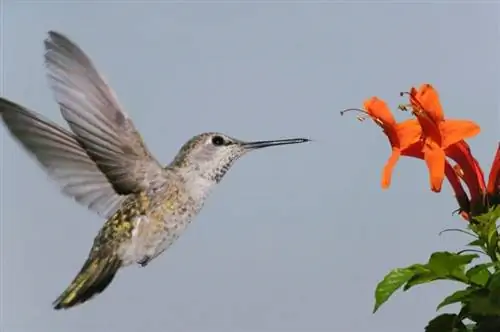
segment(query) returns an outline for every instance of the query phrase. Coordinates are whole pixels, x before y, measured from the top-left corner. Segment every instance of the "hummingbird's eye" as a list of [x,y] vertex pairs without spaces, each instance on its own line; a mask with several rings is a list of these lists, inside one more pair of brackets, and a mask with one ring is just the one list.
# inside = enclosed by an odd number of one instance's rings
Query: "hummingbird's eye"
[[225,141],[223,137],[219,136],[214,136],[212,139],[212,144],[216,146],[221,146],[225,144]]

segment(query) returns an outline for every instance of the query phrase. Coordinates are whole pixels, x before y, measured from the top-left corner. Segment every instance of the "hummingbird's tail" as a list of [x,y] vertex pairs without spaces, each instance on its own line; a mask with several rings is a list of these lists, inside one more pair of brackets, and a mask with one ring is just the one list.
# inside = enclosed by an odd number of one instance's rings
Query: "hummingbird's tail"
[[75,278],[63,293],[52,303],[55,310],[63,309],[67,309],[85,302],[101,292],[110,284],[120,267],[122,262],[115,254],[109,257],[97,257],[93,258],[89,257]]

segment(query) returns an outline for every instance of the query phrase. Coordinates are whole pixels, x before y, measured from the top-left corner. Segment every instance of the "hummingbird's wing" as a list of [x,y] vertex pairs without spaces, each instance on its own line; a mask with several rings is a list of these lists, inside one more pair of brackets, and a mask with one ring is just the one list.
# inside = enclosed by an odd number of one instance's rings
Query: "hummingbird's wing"
[[56,32],[50,31],[49,36],[45,41],[45,63],[48,70],[49,81],[55,93],[55,97],[60,106],[61,112],[71,129],[77,135],[78,140],[108,179],[118,194],[128,194],[146,189],[154,178],[163,173],[162,167],[148,150],[130,118],[121,108],[114,93],[98,72],[89,58],[79,47],[66,37]]
[[0,98],[0,115],[9,131],[31,155],[35,157],[49,176],[59,184],[63,193],[73,198],[81,204],[96,212],[105,218],[109,218],[116,210],[126,197],[117,194],[107,179],[79,144],[74,134],[36,113],[4,98]]

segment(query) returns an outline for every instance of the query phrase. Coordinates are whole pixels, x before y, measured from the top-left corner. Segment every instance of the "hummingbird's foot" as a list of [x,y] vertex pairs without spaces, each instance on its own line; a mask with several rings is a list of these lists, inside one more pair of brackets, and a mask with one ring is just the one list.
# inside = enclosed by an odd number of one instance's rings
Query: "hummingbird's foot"
[[141,260],[137,261],[138,264],[142,267],[148,266],[146,265],[151,261],[151,257],[149,256],[144,256]]

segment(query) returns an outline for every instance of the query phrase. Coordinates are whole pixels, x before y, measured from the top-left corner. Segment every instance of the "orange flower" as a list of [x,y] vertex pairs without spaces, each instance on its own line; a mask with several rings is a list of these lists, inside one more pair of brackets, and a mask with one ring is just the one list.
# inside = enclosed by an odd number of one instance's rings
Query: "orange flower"
[[364,107],[367,113],[373,120],[377,124],[381,127],[388,138],[392,149],[392,153],[385,166],[384,166],[381,183],[382,188],[386,189],[390,186],[392,174],[394,168],[401,155],[412,155],[412,153],[407,151],[412,145],[417,144],[421,135],[421,129],[417,121],[414,119],[407,120],[399,123],[396,122],[387,105],[384,101],[376,97],[372,97],[364,102]]
[[459,212],[463,219],[469,220],[470,205],[470,201],[460,181],[460,177],[455,170],[448,162],[446,162],[445,173],[448,180],[455,194],[455,197],[459,205]]
[[465,165],[465,169],[459,168],[462,174],[462,178],[469,188],[469,190],[471,197],[471,204],[469,212],[469,216],[473,217],[487,212],[492,207],[500,204],[500,143],[497,147],[497,149],[490,171],[487,186],[484,180],[484,174],[477,160],[473,157],[467,144],[465,142],[464,145],[459,147],[462,149],[467,149],[468,159],[467,158],[468,166],[466,162],[462,162],[461,165]]
[[[445,167],[444,171],[445,175],[449,182],[453,190],[458,203],[460,208],[460,213],[464,219],[468,220],[468,214],[470,210],[470,201],[460,181],[460,177],[461,178],[447,160],[445,160]],[[414,157],[420,159],[424,160],[424,154],[422,151],[422,143],[413,145],[404,151],[402,155]]]
[[468,221],[472,217],[485,213],[493,206],[500,204],[500,144],[497,148],[496,154],[492,164],[487,185],[484,180],[484,174],[478,162],[472,155],[469,146],[464,142],[456,145],[453,154],[461,155],[461,159],[455,167],[456,172],[461,179],[467,184],[471,198],[470,203],[471,203],[466,215]]
[[[399,123],[394,118],[385,102],[375,96],[364,101],[364,110],[352,109],[365,114],[381,127],[388,138],[393,152],[384,167],[382,178],[382,187],[387,189],[390,185],[392,172],[400,156],[408,156],[425,160],[429,170],[431,189],[440,193],[444,176],[448,179],[460,207],[459,211],[462,218],[472,222],[474,217],[487,211],[490,207],[500,204],[500,144],[498,145],[496,154],[491,168],[487,186],[484,180],[484,174],[478,162],[472,154],[470,148],[465,139],[473,137],[480,132],[480,128],[474,121],[451,119],[446,119],[440,102],[438,92],[429,84],[424,84],[418,89],[412,88],[409,95],[411,110],[416,118]],[[447,157],[453,160],[457,164],[452,167]],[[462,181],[468,186],[468,194],[464,189]],[[408,109],[404,105],[401,109]]]
[[456,169],[460,171],[460,176],[467,185],[470,194],[471,208],[474,211],[483,211],[486,186],[484,179],[484,174],[478,162],[471,153],[469,145],[464,141],[460,141],[446,149],[446,154],[457,163]]
[[412,88],[410,94],[410,103],[412,107],[412,111],[420,124],[422,131],[423,149],[424,159],[429,170],[431,189],[435,192],[440,192],[445,174],[445,165],[446,149],[463,140],[477,135],[480,131],[479,126],[471,121],[465,120],[445,119],[444,116],[437,91],[429,84],[423,84],[419,90]]

